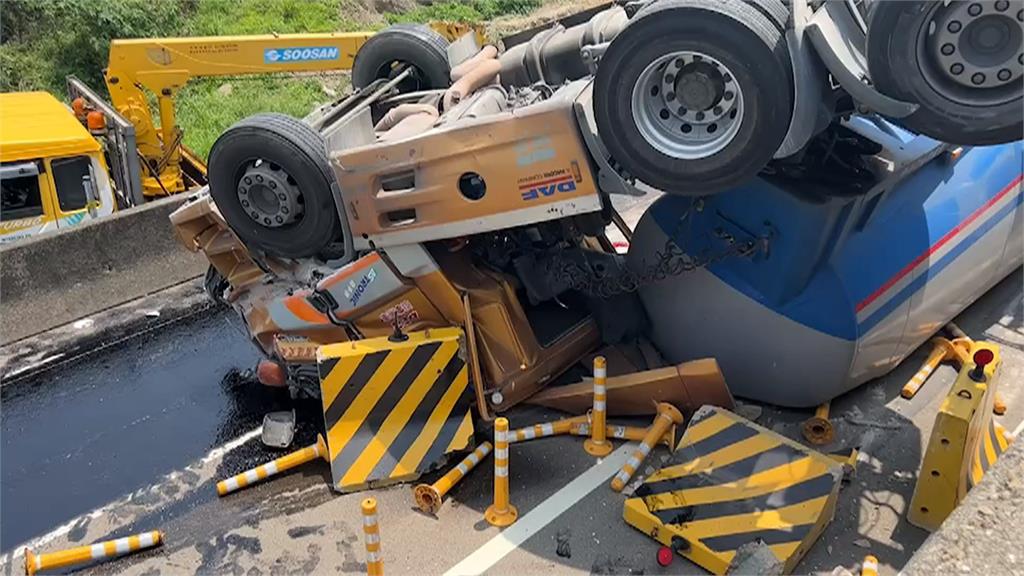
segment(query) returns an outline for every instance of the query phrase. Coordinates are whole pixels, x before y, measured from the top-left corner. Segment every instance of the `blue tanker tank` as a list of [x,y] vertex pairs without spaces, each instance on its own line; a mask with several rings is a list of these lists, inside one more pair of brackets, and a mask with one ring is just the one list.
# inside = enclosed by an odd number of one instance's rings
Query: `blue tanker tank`
[[825,173],[814,177],[780,173],[759,178],[739,187],[701,200],[667,195],[655,203],[637,226],[627,259],[633,269],[650,269],[673,241],[698,262],[728,252],[730,247],[752,247],[752,255],[726,257],[698,270],[675,275],[644,287],[640,294],[652,323],[652,338],[671,363],[716,356],[734,395],[785,406],[808,407],[822,403],[888,371],[986,291],[1022,265],[1024,246],[1021,182],[1024,160],[1021,141],[999,146],[959,149],[906,132],[881,121],[855,117],[843,128],[861,137],[846,140],[878,144],[858,167],[842,166],[861,177],[860,186],[849,186]]

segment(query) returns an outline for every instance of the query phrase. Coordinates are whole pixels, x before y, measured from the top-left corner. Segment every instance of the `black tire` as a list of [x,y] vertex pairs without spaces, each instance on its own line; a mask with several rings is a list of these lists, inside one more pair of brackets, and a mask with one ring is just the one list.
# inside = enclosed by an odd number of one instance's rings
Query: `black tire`
[[[302,258],[314,256],[343,240],[342,227],[331,189],[334,176],[328,164],[324,142],[318,133],[302,121],[282,114],[270,113],[254,115],[238,122],[223,133],[212,146],[209,161],[209,179],[210,193],[224,218],[232,229],[245,244],[277,257]],[[303,199],[303,213],[297,221],[280,227],[268,227],[254,220],[240,203],[238,185],[245,172],[257,159],[276,165],[293,179]]]
[[[648,184],[670,193],[685,195],[704,195],[731,187],[753,176],[767,164],[783,141],[792,115],[793,78],[789,54],[783,32],[783,6],[776,0],[756,0],[757,7],[735,0],[660,0],[642,9],[612,43],[602,59],[595,79],[594,108],[599,133],[612,156],[627,172]],[[733,74],[744,95],[744,107],[738,132],[724,148],[705,157],[682,159],[663,153],[646,140],[633,120],[632,91],[643,70],[664,55],[682,51],[693,51],[706,54],[724,64]]]
[[352,69],[352,83],[357,88],[364,88],[377,79],[390,77],[395,63],[408,63],[415,68],[413,83],[403,87],[403,91],[410,91],[447,88],[450,84],[450,67],[447,54],[448,41],[428,26],[411,24],[395,24],[370,37],[357,52]]
[[[920,108],[910,116],[896,120],[909,129],[942,141],[962,145],[984,145],[1004,143],[1020,139],[1024,130],[1024,76],[1019,76],[1002,87],[974,88],[958,84],[927,40],[939,11],[947,9],[940,2],[926,1],[877,1],[869,8],[867,54],[871,79],[879,91],[894,98],[919,104]],[[1021,22],[1016,18],[1024,16],[1020,3],[1008,1],[1007,29],[1010,33],[1008,42],[1017,41],[1017,48],[1007,47],[1013,54],[1007,70],[1020,70]]]

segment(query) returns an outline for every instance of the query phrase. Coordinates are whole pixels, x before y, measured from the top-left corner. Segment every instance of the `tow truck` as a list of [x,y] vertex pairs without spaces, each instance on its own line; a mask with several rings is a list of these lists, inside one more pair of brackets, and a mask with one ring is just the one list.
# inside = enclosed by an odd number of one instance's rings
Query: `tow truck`
[[[354,59],[382,57],[374,39],[400,33],[373,75],[356,82],[353,93],[300,119],[261,113],[228,128],[211,149],[209,185],[171,217],[185,245],[206,254],[215,272],[210,295],[235,307],[266,359],[257,370],[262,381],[322,399],[332,464],[345,474],[346,429],[366,429],[370,435],[452,438],[472,419],[487,421],[571,372],[583,355],[600,347],[650,339],[666,364],[715,356],[734,395],[783,406],[808,407],[829,400],[890,369],[1022,261],[1021,26],[1024,16],[1007,2],[860,2],[656,0],[612,6],[571,27],[557,24],[507,42],[502,52],[461,40],[449,45],[422,27],[404,27],[368,40]],[[366,383],[399,342],[411,336],[450,352],[441,364],[467,375],[439,378],[440,388],[416,398],[423,408],[404,418],[401,432],[362,395],[382,393]],[[631,231],[611,206],[611,194],[637,195],[653,189],[666,193]],[[394,480],[380,465],[339,489]],[[446,445],[413,458],[417,473],[442,462]],[[605,232],[612,225],[631,241],[627,255],[618,254]],[[444,54],[450,67],[440,84],[432,72]]]

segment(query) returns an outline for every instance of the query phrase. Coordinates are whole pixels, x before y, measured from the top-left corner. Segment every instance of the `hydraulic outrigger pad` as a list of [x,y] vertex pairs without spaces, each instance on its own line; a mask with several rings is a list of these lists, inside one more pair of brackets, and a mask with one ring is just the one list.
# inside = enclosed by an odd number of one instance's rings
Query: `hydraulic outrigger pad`
[[456,327],[405,333],[405,340],[382,337],[323,346],[318,351],[318,365],[333,487],[342,492],[410,480],[444,463],[449,453],[468,449],[473,435],[471,408],[473,396],[460,344],[464,332]]
[[695,413],[678,447],[665,467],[649,477],[624,504],[624,518],[626,522],[714,574],[726,573],[739,548],[751,542],[762,541],[788,573],[799,562],[833,517],[843,474],[842,464],[721,408],[706,405]]

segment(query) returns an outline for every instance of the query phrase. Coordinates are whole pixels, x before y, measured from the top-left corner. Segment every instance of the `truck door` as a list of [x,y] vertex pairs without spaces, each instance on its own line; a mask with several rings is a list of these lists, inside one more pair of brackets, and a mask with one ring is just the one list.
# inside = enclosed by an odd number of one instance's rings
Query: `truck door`
[[7,242],[34,235],[43,231],[48,224],[52,227],[52,220],[46,217],[49,191],[47,179],[40,172],[41,161],[28,161],[0,165],[0,242]]
[[61,229],[76,225],[89,218],[94,218],[112,213],[114,200],[105,167],[99,165],[99,159],[89,155],[82,155],[53,159],[49,162],[56,199],[57,228]]

